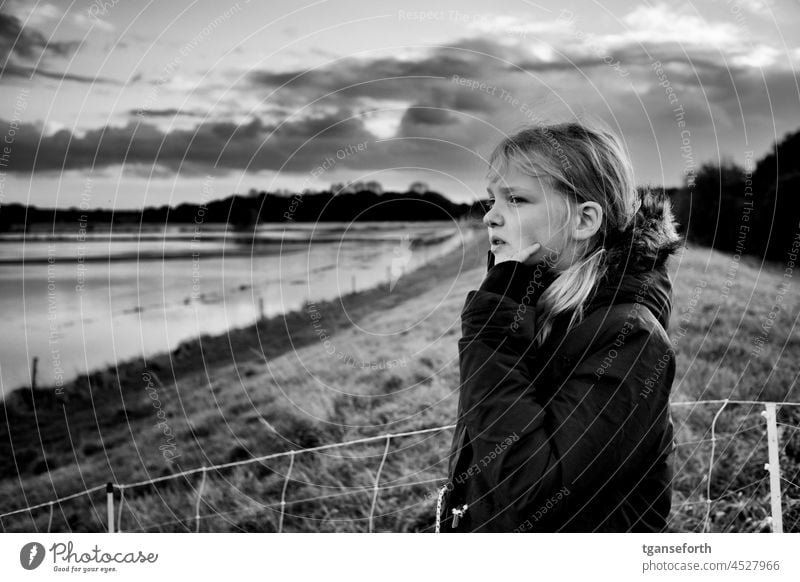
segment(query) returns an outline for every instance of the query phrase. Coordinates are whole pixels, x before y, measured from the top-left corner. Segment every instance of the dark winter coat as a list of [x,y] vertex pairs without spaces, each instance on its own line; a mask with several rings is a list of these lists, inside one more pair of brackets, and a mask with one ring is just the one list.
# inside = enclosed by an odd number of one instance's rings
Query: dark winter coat
[[587,302],[583,320],[566,334],[566,317],[557,318],[552,332],[541,348],[534,347],[533,304],[555,277],[555,272],[510,260],[491,267],[479,289],[469,292],[462,313],[462,337],[459,341],[460,379],[458,418],[449,460],[449,476],[441,502],[441,531],[620,532],[655,532],[664,530],[671,505],[673,430],[668,400],[675,373],[675,357],[667,331],[671,310],[671,283],[665,261],[681,246],[668,200],[663,194],[640,193],[641,204],[631,227],[603,243],[608,251],[608,271]]

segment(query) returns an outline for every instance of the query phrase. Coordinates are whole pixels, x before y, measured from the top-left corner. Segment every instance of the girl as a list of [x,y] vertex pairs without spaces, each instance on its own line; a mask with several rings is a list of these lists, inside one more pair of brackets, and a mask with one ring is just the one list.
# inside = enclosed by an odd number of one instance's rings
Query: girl
[[484,218],[491,246],[487,273],[479,289],[469,292],[461,314],[459,416],[449,459],[449,479],[438,495],[436,531],[595,532],[664,531],[671,504],[671,453],[674,447],[669,395],[675,372],[675,357],[667,332],[671,309],[671,283],[665,261],[682,246],[666,195],[636,191],[631,164],[615,136],[575,122],[526,128],[500,142],[490,158],[489,187],[490,207]]

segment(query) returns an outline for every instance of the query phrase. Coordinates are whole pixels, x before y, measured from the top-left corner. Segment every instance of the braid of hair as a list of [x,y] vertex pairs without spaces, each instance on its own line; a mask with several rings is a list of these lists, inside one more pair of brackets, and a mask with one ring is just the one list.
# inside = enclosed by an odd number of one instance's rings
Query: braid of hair
[[584,314],[583,308],[595,289],[599,280],[603,277],[605,270],[606,249],[601,247],[587,257],[562,271],[549,287],[545,290],[537,304],[536,310],[537,332],[534,338],[534,345],[539,347],[546,341],[552,330],[556,317],[564,313],[573,312],[567,329],[570,329],[581,322]]

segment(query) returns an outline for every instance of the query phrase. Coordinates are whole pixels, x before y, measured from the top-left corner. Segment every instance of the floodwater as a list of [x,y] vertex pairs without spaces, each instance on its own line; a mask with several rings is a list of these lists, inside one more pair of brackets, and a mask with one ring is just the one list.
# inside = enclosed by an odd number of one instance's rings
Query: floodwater
[[462,245],[465,232],[452,222],[391,223],[263,225],[253,238],[216,230],[198,236],[185,229],[146,233],[91,236],[76,241],[75,233],[52,237],[0,237],[0,312],[4,326],[0,347],[0,394],[31,383],[32,358],[37,357],[37,385],[61,385],[79,375],[124,360],[171,350],[183,341],[204,334],[216,334],[253,323],[262,314],[267,317],[301,308],[306,300],[319,301],[386,283],[395,284],[400,275]]

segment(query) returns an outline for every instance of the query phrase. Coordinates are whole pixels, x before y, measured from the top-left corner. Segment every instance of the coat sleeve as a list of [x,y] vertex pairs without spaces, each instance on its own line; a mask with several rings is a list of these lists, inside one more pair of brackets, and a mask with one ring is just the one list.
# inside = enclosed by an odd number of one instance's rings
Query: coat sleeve
[[565,371],[550,400],[541,403],[533,387],[534,379],[523,361],[532,355],[533,316],[520,310],[518,299],[493,291],[482,289],[470,292],[462,314],[462,337],[459,341],[461,385],[461,411],[473,452],[474,488],[490,499],[494,510],[519,521],[520,529],[536,514],[551,523],[562,523],[596,492],[648,458],[659,427],[657,420],[668,405],[669,384],[674,374],[674,354],[659,323],[638,313],[647,309],[633,304],[613,306],[613,311],[598,310],[587,316],[585,328],[594,330],[594,336],[579,342],[587,348],[575,358],[577,363]]

